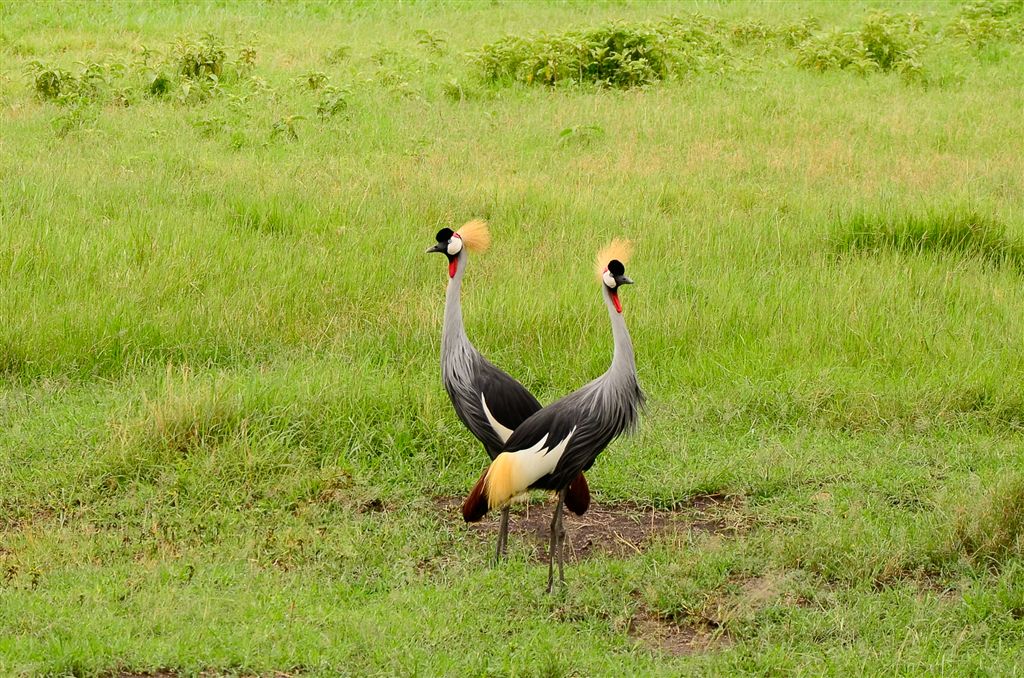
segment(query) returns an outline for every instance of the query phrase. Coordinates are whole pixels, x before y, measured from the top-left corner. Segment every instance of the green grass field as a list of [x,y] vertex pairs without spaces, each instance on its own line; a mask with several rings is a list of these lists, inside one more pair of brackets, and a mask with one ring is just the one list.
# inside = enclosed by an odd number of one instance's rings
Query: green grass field
[[[0,675],[393,675],[512,676],[687,675],[1018,675],[1024,672],[1024,188],[1024,7],[1022,2],[551,3],[0,2]],[[491,568],[491,532],[466,526],[452,507],[482,471],[486,456],[449,407],[437,365],[446,267],[424,252],[437,229],[488,218],[495,246],[470,261],[463,306],[470,338],[547,403],[601,374],[611,358],[611,336],[590,261],[610,237],[632,237],[637,247],[623,299],[650,405],[637,434],[610,445],[589,474],[596,506],[644,522],[642,507],[661,510],[665,528],[621,551],[595,544],[591,556],[569,566],[565,590],[546,596],[547,556],[523,530],[512,532],[509,562]],[[613,20],[667,50],[609,72],[638,82],[590,82],[563,52]],[[529,512],[546,520],[551,498],[539,494]],[[515,49],[541,66],[512,63]]]

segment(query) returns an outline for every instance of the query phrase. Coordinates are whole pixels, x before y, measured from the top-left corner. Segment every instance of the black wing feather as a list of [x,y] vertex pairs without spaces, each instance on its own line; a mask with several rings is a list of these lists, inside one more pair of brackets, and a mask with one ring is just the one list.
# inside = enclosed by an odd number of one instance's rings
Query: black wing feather
[[525,387],[512,377],[495,366],[485,359],[481,358],[481,363],[476,372],[476,384],[478,391],[484,395],[488,408],[495,419],[508,429],[513,431],[532,415],[541,409],[541,404]]
[[513,431],[530,416],[541,409],[539,401],[521,384],[477,353],[473,359],[472,381],[467,392],[455,385],[446,382],[445,386],[458,416],[463,423],[484,446],[491,460],[503,450],[505,444],[501,437],[490,425],[482,406],[481,395],[486,399],[487,407],[496,421],[508,429]]
[[566,488],[581,473],[590,469],[598,455],[617,437],[632,426],[636,420],[637,410],[643,403],[643,394],[636,385],[635,399],[624,403],[625,407],[619,411],[606,411],[596,417],[591,402],[591,394],[586,387],[542,409],[522,423],[509,438],[504,447],[506,451],[513,452],[527,449],[537,444],[547,435],[546,447],[552,448],[572,432],[572,437],[553,471],[539,479],[530,486],[534,489],[559,490]]
[[509,452],[514,452],[531,448],[547,436],[547,444],[552,446],[563,439],[572,429],[576,422],[576,418],[571,415],[572,406],[565,398],[545,408],[540,410],[520,424],[506,442],[503,449]]

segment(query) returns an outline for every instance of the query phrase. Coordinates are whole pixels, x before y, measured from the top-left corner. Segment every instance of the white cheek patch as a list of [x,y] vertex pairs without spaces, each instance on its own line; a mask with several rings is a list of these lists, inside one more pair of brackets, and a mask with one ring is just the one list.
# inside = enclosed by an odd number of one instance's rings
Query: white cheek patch
[[453,235],[448,244],[447,249],[447,253],[450,255],[456,255],[461,251],[463,247],[463,243],[461,238]]
[[616,288],[616,283],[614,278],[609,271],[605,271],[602,277],[604,284],[608,287],[612,289]]

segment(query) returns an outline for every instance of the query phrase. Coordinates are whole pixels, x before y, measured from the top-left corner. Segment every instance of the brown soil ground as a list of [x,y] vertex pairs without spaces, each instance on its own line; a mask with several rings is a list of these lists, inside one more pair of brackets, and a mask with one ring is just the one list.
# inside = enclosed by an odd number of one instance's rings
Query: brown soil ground
[[[567,511],[563,523],[566,530],[566,560],[573,563],[597,554],[624,556],[641,553],[653,537],[690,532],[731,536],[745,527],[740,498],[721,495],[700,495],[670,510],[647,507],[631,502],[611,503],[594,501],[585,515],[579,517]],[[554,500],[541,505],[513,505],[510,517],[510,540],[525,539],[532,545],[536,559],[546,560]],[[479,523],[467,525],[469,529],[480,541],[495,541],[499,525],[498,515],[496,511]],[[451,519],[461,521],[461,498],[441,497],[436,500],[437,508]]]
[[647,610],[642,610],[631,620],[628,630],[629,635],[637,641],[647,646],[674,656],[685,656],[717,651],[732,646],[732,640],[723,630],[711,624],[680,624],[670,619],[661,617]]

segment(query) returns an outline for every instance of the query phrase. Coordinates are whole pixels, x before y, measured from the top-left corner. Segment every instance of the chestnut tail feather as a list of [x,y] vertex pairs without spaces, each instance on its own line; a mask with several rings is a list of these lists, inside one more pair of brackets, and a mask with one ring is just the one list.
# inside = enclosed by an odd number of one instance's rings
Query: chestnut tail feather
[[565,503],[566,508],[576,515],[581,516],[588,510],[590,503],[590,494],[588,484],[582,472],[570,484],[566,492]]
[[485,470],[467,498],[463,503],[462,510],[464,521],[468,523],[480,521],[487,513],[489,509],[489,503],[486,491],[486,484],[487,470]]

